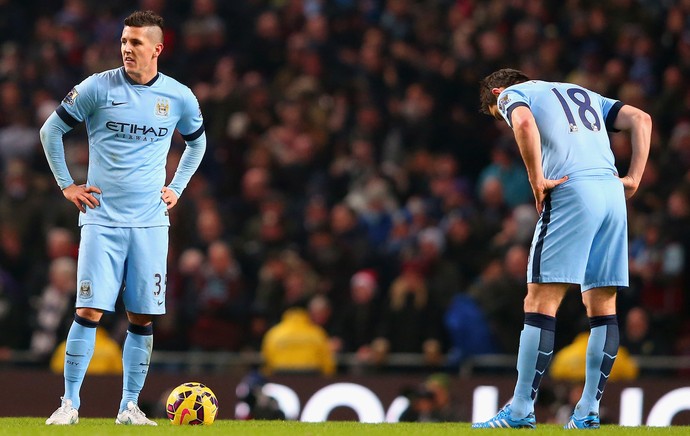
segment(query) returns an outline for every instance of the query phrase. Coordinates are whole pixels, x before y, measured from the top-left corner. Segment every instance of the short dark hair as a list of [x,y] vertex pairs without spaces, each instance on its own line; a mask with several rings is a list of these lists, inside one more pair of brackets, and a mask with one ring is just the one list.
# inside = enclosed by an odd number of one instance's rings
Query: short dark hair
[[164,21],[162,17],[152,11],[148,10],[146,11],[136,11],[131,14],[125,18],[124,23],[125,26],[134,27],[158,27],[162,30],[164,25]]
[[496,104],[497,96],[493,95],[491,91],[494,88],[508,87],[512,85],[525,82],[530,80],[528,76],[519,70],[507,68],[498,70],[485,77],[480,83],[480,112],[487,114],[489,114],[489,106]]

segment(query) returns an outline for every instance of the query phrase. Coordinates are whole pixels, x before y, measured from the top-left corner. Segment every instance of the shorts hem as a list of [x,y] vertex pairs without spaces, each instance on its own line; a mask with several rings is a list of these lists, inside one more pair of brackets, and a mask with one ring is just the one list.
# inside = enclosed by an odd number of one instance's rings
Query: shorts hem
[[87,304],[80,304],[78,301],[75,305],[75,309],[84,308],[99,310],[106,312],[113,313],[115,312],[115,308],[114,306],[110,307],[104,307],[92,304],[91,305]]
[[153,316],[161,315],[165,315],[166,314],[166,310],[161,311],[149,310],[148,309],[143,311],[139,310],[134,310],[125,308],[126,311],[137,314]]
[[586,284],[581,284],[581,291],[583,292],[593,288],[608,287],[628,287],[630,283],[622,281],[613,281],[611,282],[601,282]]
[[527,283],[536,283],[540,284],[551,283],[559,283],[576,284],[580,284],[579,280],[572,278],[550,277],[545,277],[541,276],[536,278],[530,278]]
[[614,286],[619,287],[628,287],[629,283],[626,281],[613,281],[597,282],[593,283],[583,284],[579,281],[571,278],[561,278],[557,277],[555,278],[551,277],[549,278],[541,277],[537,279],[531,279],[526,283],[562,283],[579,285],[581,289],[581,292],[583,292],[593,288],[606,287],[610,287]]

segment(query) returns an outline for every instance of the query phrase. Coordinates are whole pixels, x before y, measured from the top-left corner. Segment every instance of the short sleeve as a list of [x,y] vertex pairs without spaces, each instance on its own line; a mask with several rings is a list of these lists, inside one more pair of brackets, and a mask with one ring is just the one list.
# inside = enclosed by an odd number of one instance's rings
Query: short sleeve
[[84,121],[89,115],[93,113],[97,106],[98,95],[97,76],[92,75],[73,88],[63,99],[60,106],[57,111],[58,114],[63,121],[72,127],[77,124]]
[[203,116],[198,101],[191,91],[187,87],[187,91],[184,96],[184,108],[180,120],[178,121],[177,128],[184,140],[191,141],[200,137],[204,133]]
[[601,108],[602,114],[604,118],[607,131],[614,132],[620,131],[616,129],[613,126],[617,117],[618,113],[624,104],[620,101],[601,96],[600,96]]
[[497,107],[499,112],[510,126],[512,127],[511,118],[512,111],[519,106],[525,106],[529,108],[529,100],[526,95],[516,89],[512,89],[509,87],[499,94],[497,101]]

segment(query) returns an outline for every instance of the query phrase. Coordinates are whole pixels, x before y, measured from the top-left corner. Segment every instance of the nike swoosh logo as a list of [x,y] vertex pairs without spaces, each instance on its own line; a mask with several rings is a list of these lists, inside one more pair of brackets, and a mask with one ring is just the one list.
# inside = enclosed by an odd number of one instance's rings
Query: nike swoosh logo
[[65,353],[67,356],[76,357],[82,357],[85,355],[73,354],[72,354],[66,351]]
[[126,101],[124,102],[117,102],[113,101],[112,104],[113,106],[117,106],[122,105],[127,103]]
[[180,416],[180,423],[184,423],[184,419],[186,415],[190,415],[191,414],[189,410],[186,407],[182,412]]
[[160,307],[163,303],[163,301],[158,301],[157,303]]
[[139,363],[140,366],[149,366],[149,364],[147,363]]

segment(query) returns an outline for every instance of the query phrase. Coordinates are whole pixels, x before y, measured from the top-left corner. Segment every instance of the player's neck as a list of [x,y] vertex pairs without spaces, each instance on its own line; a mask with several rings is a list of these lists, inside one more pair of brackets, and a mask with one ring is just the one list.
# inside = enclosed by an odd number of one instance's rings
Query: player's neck
[[154,71],[134,75],[129,73],[125,70],[125,74],[134,82],[141,85],[145,85],[151,82],[158,74],[158,70],[152,70]]

